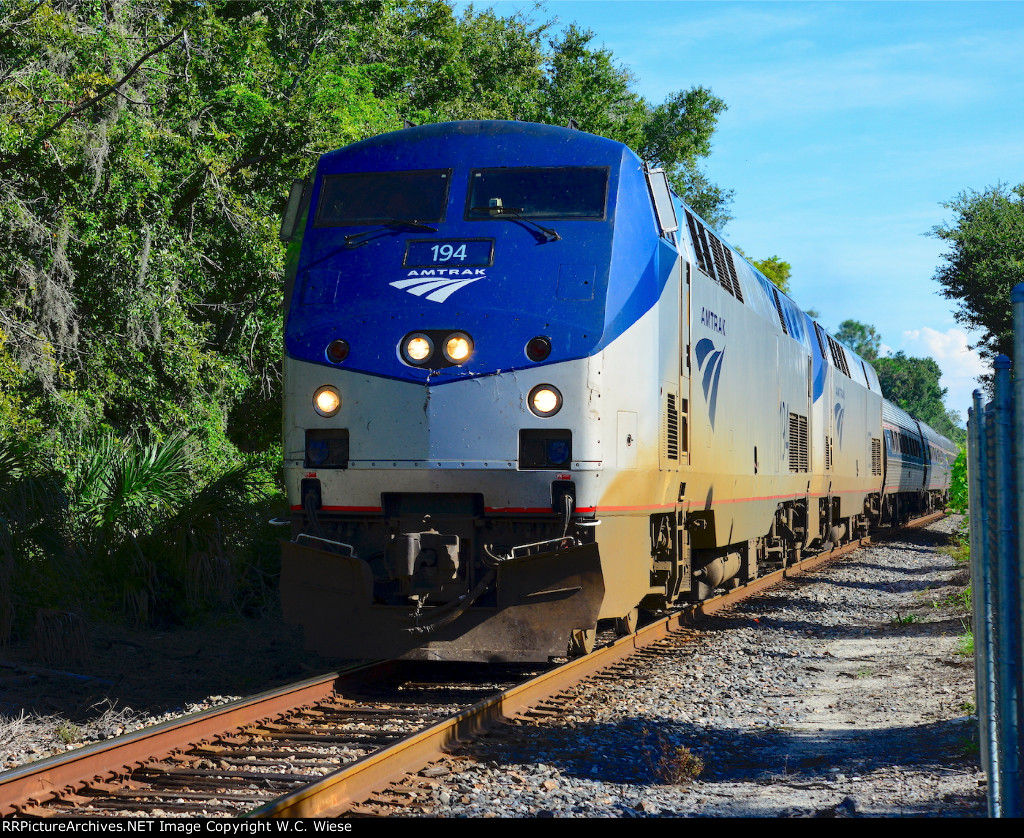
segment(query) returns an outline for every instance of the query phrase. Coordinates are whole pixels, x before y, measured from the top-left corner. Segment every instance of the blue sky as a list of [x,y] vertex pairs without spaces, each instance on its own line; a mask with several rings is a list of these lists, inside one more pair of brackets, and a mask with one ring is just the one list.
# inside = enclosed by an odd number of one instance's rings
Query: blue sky
[[500,0],[476,4],[507,16],[520,9],[539,21],[557,16],[560,28],[574,22],[597,33],[593,43],[607,47],[636,77],[634,89],[655,103],[679,89],[706,86],[727,103],[705,165],[710,180],[736,193],[724,237],[754,259],[776,255],[792,264],[791,294],[800,306],[819,310],[822,324],[833,332],[846,317],[874,325],[889,350],[934,357],[942,369],[948,406],[965,417],[982,363],[966,346],[973,338],[953,319],[953,303],[941,297],[933,277],[945,247],[926,232],[954,217],[943,205],[964,191],[1024,180],[1024,4],[1017,2],[705,2],[685,0],[550,0],[537,12],[527,2]]

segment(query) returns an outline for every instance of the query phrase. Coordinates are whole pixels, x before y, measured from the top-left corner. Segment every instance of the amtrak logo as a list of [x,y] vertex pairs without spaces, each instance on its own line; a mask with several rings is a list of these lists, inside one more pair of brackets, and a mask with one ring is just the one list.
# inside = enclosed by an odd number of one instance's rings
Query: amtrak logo
[[695,352],[699,370],[703,372],[702,386],[706,401],[709,407],[709,416],[712,428],[714,428],[719,382],[724,356],[724,349],[718,350],[710,339],[705,338],[696,343]]
[[845,408],[841,403],[837,402],[834,407],[835,426],[840,450],[842,447],[843,428],[845,415]]
[[388,283],[393,287],[438,303],[443,303],[458,290],[478,280],[486,278],[485,269],[454,269],[435,269],[413,270],[408,273],[406,279]]

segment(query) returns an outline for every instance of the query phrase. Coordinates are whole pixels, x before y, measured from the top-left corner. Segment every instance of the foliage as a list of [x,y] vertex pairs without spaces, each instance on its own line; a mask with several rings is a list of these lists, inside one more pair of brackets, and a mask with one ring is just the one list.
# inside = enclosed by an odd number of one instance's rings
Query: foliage
[[697,86],[652,104],[633,90],[633,77],[587,31],[469,7],[457,14],[444,0],[400,0],[182,3],[169,0],[13,0],[0,7],[0,257],[5,268],[0,299],[0,641],[32,606],[58,606],[73,596],[118,608],[139,620],[180,618],[235,591],[258,600],[263,571],[258,558],[277,552],[261,513],[276,494],[281,392],[283,249],[276,230],[291,179],[309,172],[323,152],[413,123],[498,117],[567,124],[622,140],[668,171],[673,182],[709,221],[724,223],[730,194],[709,183],[700,170],[724,102]]
[[992,359],[999,354],[1012,355],[1012,312],[1009,295],[1013,287],[1024,280],[1024,183],[1010,189],[1003,183],[979,192],[965,191],[943,206],[954,211],[955,219],[950,223],[933,227],[931,234],[947,243],[951,249],[942,256],[945,263],[937,269],[934,278],[942,287],[942,295],[957,302],[956,319],[968,327],[982,332],[978,347],[983,356]]
[[64,543],[62,537],[67,502],[64,492],[64,481],[49,468],[42,457],[20,441],[0,439],[0,647],[10,639],[19,612],[42,604],[47,596],[59,588],[65,568],[62,561]]
[[862,358],[872,363],[877,359],[882,337],[873,326],[851,319],[847,319],[842,322],[835,334],[835,338],[850,348]]
[[907,356],[902,351],[872,361],[877,372],[883,396],[916,418],[926,423],[939,433],[959,443],[965,438],[966,432],[959,425],[959,415],[946,408],[943,401],[947,389],[940,386],[941,369],[933,359]]
[[257,463],[240,464],[201,484],[194,482],[199,463],[195,441],[179,435],[157,443],[143,444],[136,438],[118,438],[108,432],[82,441],[73,469],[66,475],[23,446],[0,440],[0,622],[0,644],[19,626],[24,630],[38,607],[76,607],[104,614],[121,614],[138,623],[187,619],[207,608],[248,608],[266,594],[261,544],[272,541],[266,522],[277,492]]
[[756,267],[781,290],[787,293],[790,292],[789,282],[791,275],[791,267],[790,263],[783,261],[777,256],[774,255],[762,260],[753,260],[752,263]]
[[15,0],[0,17],[0,249],[10,276],[0,289],[0,415],[13,431],[55,450],[71,450],[82,431],[110,429],[152,440],[184,429],[201,437],[210,474],[235,461],[239,452],[265,451],[277,444],[280,422],[282,247],[276,237],[277,222],[291,178],[309,171],[321,153],[404,124],[471,118],[517,118],[564,124],[572,117],[580,128],[624,141],[667,170],[677,186],[710,220],[724,221],[728,195],[702,180],[696,161],[707,154],[722,101],[698,86],[654,105],[632,90],[632,75],[574,25],[555,35],[550,24],[468,8],[458,16],[441,0],[368,0],[360,3],[302,2],[275,4],[244,2],[175,3],[170,0],[111,0],[70,4],[53,0]]
[[545,73],[538,92],[537,109],[532,115],[534,121],[565,125],[570,118],[583,130],[611,138],[627,144],[649,163],[665,168],[673,188],[712,226],[721,229],[730,219],[727,210],[733,194],[710,183],[697,164],[698,159],[709,154],[718,115],[726,110],[726,104],[706,88],[698,87],[673,93],[661,104],[654,106],[631,89],[633,76],[627,69],[616,65],[610,51],[591,47],[595,33],[570,25],[560,36],[549,40],[550,51],[544,62]]
[[950,492],[950,506],[953,511],[959,513],[966,513],[968,508],[968,482],[966,450],[962,444],[957,456],[952,466]]
[[661,730],[650,731],[645,728],[641,732],[640,747],[652,779],[658,782],[672,785],[687,786],[701,774],[705,767],[704,761],[687,747],[675,743],[668,734]]

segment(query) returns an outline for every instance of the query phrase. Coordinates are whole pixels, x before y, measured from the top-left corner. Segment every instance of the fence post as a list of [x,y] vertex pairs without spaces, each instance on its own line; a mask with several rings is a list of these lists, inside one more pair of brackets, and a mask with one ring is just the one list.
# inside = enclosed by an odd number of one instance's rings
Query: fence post
[[1020,772],[1020,644],[1019,593],[1015,538],[1016,502],[1014,495],[1013,416],[1013,402],[1010,375],[1011,359],[1001,354],[995,362],[994,436],[994,502],[996,545],[994,559],[996,578],[995,602],[996,610],[997,723],[1000,746],[1000,767],[1001,817],[1021,817]]
[[[1016,622],[1017,676],[1017,739],[1011,744],[1017,754],[1019,770],[1024,751],[1024,648],[1024,563],[1024,500],[1019,496],[1024,487],[1024,283],[1019,283],[1011,290],[1011,303],[1014,327],[1013,336],[1013,349],[1016,366],[1013,387],[1015,408],[1010,432],[1015,448],[1015,484],[1014,498],[1015,512],[1012,522],[1014,533],[1013,553],[1010,559],[1014,567],[1018,598],[1013,609]],[[1018,775],[1018,783],[1015,790],[1017,803],[1016,814],[1020,815],[1024,806],[1024,775]]]
[[996,731],[994,627],[992,601],[992,567],[986,556],[987,486],[986,417],[980,389],[973,392],[973,407],[968,413],[968,451],[970,567],[972,586],[972,629],[974,638],[976,705],[982,766],[988,779],[987,807],[989,817],[1000,817],[999,746]]

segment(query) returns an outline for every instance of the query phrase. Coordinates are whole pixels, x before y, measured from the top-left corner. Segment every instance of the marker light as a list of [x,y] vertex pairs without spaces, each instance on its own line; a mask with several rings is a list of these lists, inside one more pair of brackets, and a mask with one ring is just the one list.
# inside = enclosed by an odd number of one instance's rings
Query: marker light
[[405,341],[403,348],[403,353],[407,361],[412,364],[417,365],[425,363],[431,356],[433,352],[433,344],[428,336],[421,334],[415,334],[408,337]]
[[341,406],[341,398],[339,393],[333,386],[325,385],[317,389],[313,398],[313,405],[316,412],[320,415],[326,417],[330,417],[336,414],[339,410]]
[[446,339],[444,347],[444,354],[446,359],[451,363],[458,364],[468,359],[473,349],[473,344],[471,338],[464,333],[458,332],[451,335]]
[[342,363],[347,357],[349,353],[349,345],[346,341],[338,339],[331,342],[326,349],[326,354],[329,361],[338,364]]
[[538,336],[531,339],[527,344],[525,348],[525,352],[527,356],[531,361],[538,362],[545,360],[551,353],[551,341],[546,337],[542,336]]
[[543,418],[555,415],[560,409],[562,405],[562,396],[556,388],[548,384],[541,384],[533,388],[529,393],[528,402],[531,411],[536,415]]

